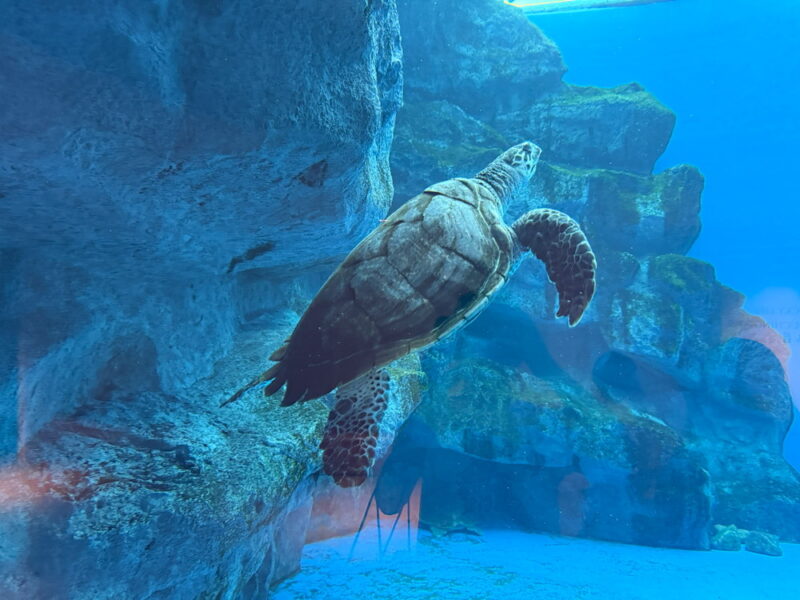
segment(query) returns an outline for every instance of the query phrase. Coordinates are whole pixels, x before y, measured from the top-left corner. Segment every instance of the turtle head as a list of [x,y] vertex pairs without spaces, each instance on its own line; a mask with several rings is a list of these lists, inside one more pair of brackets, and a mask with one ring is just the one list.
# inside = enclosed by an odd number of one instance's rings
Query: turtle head
[[510,148],[501,154],[475,177],[488,184],[497,194],[501,200],[507,200],[529,181],[535,171],[542,150],[530,141],[526,141]]
[[526,181],[534,174],[541,151],[539,147],[531,142],[527,141],[510,148],[500,155],[496,160],[502,161],[516,170],[524,177]]

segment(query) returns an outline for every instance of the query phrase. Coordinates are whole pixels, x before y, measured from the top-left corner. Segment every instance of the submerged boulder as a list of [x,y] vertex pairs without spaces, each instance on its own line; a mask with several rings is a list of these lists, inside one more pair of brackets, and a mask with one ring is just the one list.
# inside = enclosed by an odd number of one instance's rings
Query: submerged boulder
[[772,556],[782,556],[783,552],[780,546],[778,537],[774,535],[757,531],[750,531],[744,541],[746,550],[756,553]]
[[733,525],[726,526],[718,524],[714,526],[714,533],[711,539],[711,548],[716,550],[731,551],[740,551],[743,540],[747,537],[748,532],[737,528]]
[[712,549],[727,551],[739,551],[743,545],[747,551],[772,556],[782,556],[783,552],[777,536],[759,531],[750,531],[738,528],[734,525],[722,525],[716,524],[714,528],[714,532],[711,545]]

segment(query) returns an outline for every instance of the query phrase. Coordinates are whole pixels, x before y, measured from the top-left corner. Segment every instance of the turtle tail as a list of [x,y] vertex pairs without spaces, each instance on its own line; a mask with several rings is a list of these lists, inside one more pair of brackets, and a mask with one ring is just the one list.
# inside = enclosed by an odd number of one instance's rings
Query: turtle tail
[[579,224],[562,212],[551,209],[536,209],[525,214],[512,225],[520,243],[535,254],[545,265],[549,279],[556,285],[559,297],[558,317],[566,316],[571,327],[579,322],[595,291],[596,258]]
[[288,339],[284,344],[269,357],[272,361],[279,361],[267,370],[244,386],[223,402],[220,406],[225,406],[239,399],[244,393],[265,382],[270,382],[264,392],[266,396],[270,396],[279,390],[286,381],[284,365],[280,362],[285,356],[289,341]]

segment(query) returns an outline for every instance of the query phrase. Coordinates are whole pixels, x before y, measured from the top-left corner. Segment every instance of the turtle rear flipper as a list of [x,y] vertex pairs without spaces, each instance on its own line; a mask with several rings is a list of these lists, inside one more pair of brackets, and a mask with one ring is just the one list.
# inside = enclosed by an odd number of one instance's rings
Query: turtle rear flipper
[[512,226],[520,243],[535,254],[545,264],[549,280],[555,284],[559,295],[558,317],[567,316],[570,326],[576,325],[580,320],[593,295],[595,288],[596,258],[583,232],[575,221],[562,212],[551,209],[538,209],[529,212],[518,219]]
[[364,375],[337,388],[334,408],[330,411],[322,442],[319,447],[323,450],[323,463],[325,473],[332,476],[337,485],[343,487],[351,487],[360,485],[365,481],[376,458],[376,448],[380,432],[379,428],[388,402],[389,377],[386,371],[373,369]]

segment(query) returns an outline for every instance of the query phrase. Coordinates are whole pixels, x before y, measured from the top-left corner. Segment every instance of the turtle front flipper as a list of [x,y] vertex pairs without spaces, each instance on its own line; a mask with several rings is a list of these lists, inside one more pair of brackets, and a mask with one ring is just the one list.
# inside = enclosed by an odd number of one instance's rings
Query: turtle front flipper
[[527,213],[517,220],[512,226],[520,243],[535,254],[545,264],[549,280],[555,284],[559,295],[559,307],[556,317],[567,316],[570,326],[576,325],[580,320],[593,295],[595,288],[596,259],[584,233],[576,222],[564,213],[551,209],[537,209]]
[[360,485],[365,481],[375,460],[380,424],[388,403],[389,376],[384,369],[374,370],[338,388],[336,392],[334,408],[330,411],[322,442],[324,472],[332,477],[340,487],[351,487]]

